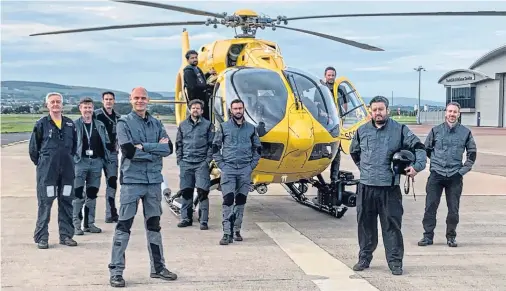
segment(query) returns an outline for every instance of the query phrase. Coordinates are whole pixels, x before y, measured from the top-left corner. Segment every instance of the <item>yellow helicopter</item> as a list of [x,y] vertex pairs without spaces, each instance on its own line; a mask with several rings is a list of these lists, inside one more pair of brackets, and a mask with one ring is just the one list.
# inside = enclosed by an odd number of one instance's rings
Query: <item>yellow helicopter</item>
[[[256,38],[257,30],[266,28],[291,30],[324,38],[370,51],[383,51],[383,49],[354,41],[307,30],[287,27],[288,21],[319,18],[373,16],[472,15],[506,15],[506,12],[444,12],[349,14],[296,17],[279,16],[275,18],[264,17],[249,9],[241,9],[230,15],[210,12],[167,4],[144,1],[113,1],[165,9],[210,17],[205,21],[193,21],[123,25],[78,29],[34,34],[30,36],[141,27],[203,25],[217,27],[221,25],[243,31],[231,39],[215,41],[198,48],[198,64],[204,73],[214,70],[216,74],[209,82],[215,84],[209,104],[210,119],[216,125],[229,119],[228,109],[231,101],[239,97],[245,104],[245,119],[256,126],[263,148],[260,162],[252,174],[252,190],[262,194],[266,193],[268,184],[282,184],[296,201],[339,218],[346,212],[347,207],[355,207],[356,193],[344,189],[358,183],[351,172],[340,171],[338,183],[327,183],[321,174],[329,166],[339,150],[348,155],[351,140],[358,127],[370,120],[370,115],[363,100],[351,82],[345,77],[340,77],[335,80],[333,88],[329,88],[321,79],[305,71],[287,66],[277,43]],[[187,106],[188,98],[183,77],[183,70],[187,65],[185,54],[190,48],[188,32],[183,28],[182,39],[182,65],[176,77],[175,90],[175,101],[161,100],[155,103],[175,103],[176,124],[184,120],[189,112]],[[317,197],[310,200],[304,196],[309,184],[317,188]],[[219,187],[219,172],[214,165],[211,169],[212,184]],[[171,205],[177,196],[170,196],[167,201]]]

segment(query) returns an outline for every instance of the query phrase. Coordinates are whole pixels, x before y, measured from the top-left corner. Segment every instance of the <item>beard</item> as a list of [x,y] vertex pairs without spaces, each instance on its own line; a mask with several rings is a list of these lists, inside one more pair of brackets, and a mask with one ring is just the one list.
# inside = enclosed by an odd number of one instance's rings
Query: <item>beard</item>
[[381,125],[386,123],[387,119],[386,118],[382,118],[384,119],[378,120],[374,119],[374,122],[377,124]]
[[243,118],[243,114],[234,114],[233,117],[235,120],[241,120]]

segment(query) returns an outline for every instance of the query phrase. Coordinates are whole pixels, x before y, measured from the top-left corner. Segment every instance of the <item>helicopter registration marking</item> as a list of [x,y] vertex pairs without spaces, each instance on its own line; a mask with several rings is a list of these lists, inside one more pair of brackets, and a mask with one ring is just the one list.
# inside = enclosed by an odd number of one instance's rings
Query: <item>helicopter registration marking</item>
[[281,178],[282,183],[286,183],[287,177],[287,175],[283,175]]

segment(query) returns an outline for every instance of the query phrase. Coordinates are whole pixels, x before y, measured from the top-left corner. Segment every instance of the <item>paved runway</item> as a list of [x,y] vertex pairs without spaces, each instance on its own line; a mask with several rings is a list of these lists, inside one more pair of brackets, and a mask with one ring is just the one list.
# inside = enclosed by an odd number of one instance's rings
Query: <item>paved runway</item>
[[[221,206],[220,192],[211,192],[211,208],[210,227],[209,231],[200,231],[197,226],[184,229],[177,229],[177,221],[163,201],[162,231],[164,239],[164,253],[168,268],[179,275],[178,281],[166,282],[149,278],[149,261],[141,209],[133,225],[131,238],[126,255],[126,270],[124,274],[129,290],[238,290],[278,290],[282,291],[317,290],[424,290],[505,290],[506,282],[506,177],[472,171],[465,176],[458,237],[459,248],[448,248],[444,243],[446,207],[443,197],[438,215],[435,246],[419,247],[415,244],[421,237],[425,182],[428,174],[425,170],[415,180],[416,200],[411,196],[404,196],[404,212],[403,227],[405,247],[404,276],[392,276],[387,267],[381,237],[370,269],[363,272],[352,272],[351,267],[357,260],[356,209],[350,209],[343,218],[338,220],[296,203],[279,185],[270,186],[267,194],[261,195],[253,193],[248,199],[243,230],[244,241],[225,246],[218,245],[221,235]],[[97,206],[97,225],[103,229],[103,233],[75,237],[80,246],[73,248],[57,245],[57,203],[54,204],[50,226],[50,250],[38,250],[32,239],[36,217],[37,201],[35,195],[35,169],[27,155],[27,144],[2,148],[2,183],[1,188],[2,218],[2,290],[113,290],[108,286],[109,275],[107,267],[110,257],[114,225],[104,223],[104,187],[100,190]],[[164,174],[173,191],[177,191],[178,172],[173,155],[164,160]],[[344,157],[341,168],[358,173],[349,157]],[[170,137],[175,138],[174,127],[169,127]],[[478,143],[489,136],[477,137]]]
[[9,133],[5,134],[1,134],[1,146],[4,146],[10,144],[15,143],[29,139],[31,133]]

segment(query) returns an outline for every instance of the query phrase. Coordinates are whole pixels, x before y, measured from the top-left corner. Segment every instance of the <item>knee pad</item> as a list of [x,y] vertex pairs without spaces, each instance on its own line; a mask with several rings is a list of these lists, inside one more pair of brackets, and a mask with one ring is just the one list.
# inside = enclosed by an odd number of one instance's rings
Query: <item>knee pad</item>
[[83,195],[83,191],[84,187],[78,187],[77,189],[76,187],[74,194],[75,192],[75,197],[79,199],[83,199],[84,198]]
[[209,191],[206,191],[202,189],[198,188],[197,189],[199,200],[201,202],[208,199]]
[[160,232],[161,229],[160,224],[160,216],[153,216],[155,217],[151,217],[147,220],[146,225],[147,230],[155,232]]
[[246,204],[247,197],[248,196],[240,193],[239,193],[235,199],[236,205],[242,205]]
[[113,176],[107,179],[107,185],[110,187],[114,189],[117,189],[117,177]]
[[194,191],[192,188],[186,188],[181,191],[182,193],[182,197],[187,200],[191,200],[193,199],[193,195]]
[[133,224],[134,217],[133,219],[133,217],[127,220],[119,220],[116,226],[116,229],[126,233],[129,233],[130,235],[130,230]]
[[90,199],[96,199],[98,195],[99,189],[95,187],[90,187],[86,189],[86,196]]
[[232,206],[234,201],[234,193],[229,193],[223,196],[223,202],[222,204],[226,206]]

